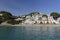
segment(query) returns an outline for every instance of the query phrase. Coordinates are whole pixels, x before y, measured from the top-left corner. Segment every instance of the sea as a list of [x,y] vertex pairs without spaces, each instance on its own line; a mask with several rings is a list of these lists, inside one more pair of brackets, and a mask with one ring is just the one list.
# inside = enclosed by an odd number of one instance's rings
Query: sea
[[41,27],[43,26],[37,27],[27,27],[19,26],[21,27],[17,26],[0,26],[0,40],[60,40],[60,27]]

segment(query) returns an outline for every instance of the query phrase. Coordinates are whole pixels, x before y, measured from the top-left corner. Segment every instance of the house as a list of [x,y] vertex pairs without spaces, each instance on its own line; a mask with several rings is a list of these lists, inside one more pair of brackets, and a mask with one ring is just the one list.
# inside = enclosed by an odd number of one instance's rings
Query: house
[[[38,13],[34,14],[31,16],[30,15],[26,16],[26,18],[24,22],[24,23],[29,24],[36,24],[34,23],[38,24],[42,23],[43,24],[59,24],[60,20],[60,17],[57,21],[53,19],[53,16],[46,15],[42,14],[36,14]],[[44,15],[44,16],[43,17],[43,15]]]
[[51,24],[58,24],[58,22],[52,18],[54,17],[52,16],[48,16],[48,23]]
[[57,20],[58,24],[60,24],[60,16]]
[[40,23],[42,19],[42,15],[40,14],[36,14],[38,15],[33,15],[32,17],[36,23]]
[[3,14],[0,14],[0,16],[3,16]]
[[18,18],[14,20],[17,20],[15,21],[24,20],[22,18]]
[[26,19],[24,23],[27,24],[34,24],[36,22],[30,19]]
[[48,18],[46,17],[42,17],[42,20],[41,20],[43,24],[47,24]]
[[25,17],[27,18],[25,19],[31,18],[31,16],[29,15]]

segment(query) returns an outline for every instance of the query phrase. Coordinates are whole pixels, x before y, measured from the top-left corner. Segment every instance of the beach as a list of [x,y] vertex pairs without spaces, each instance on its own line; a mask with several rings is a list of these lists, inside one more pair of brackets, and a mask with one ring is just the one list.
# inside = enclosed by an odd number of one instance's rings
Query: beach
[[16,25],[8,24],[0,24],[0,26],[16,26],[21,27],[19,26],[26,27],[56,27],[60,26],[60,24],[14,24]]

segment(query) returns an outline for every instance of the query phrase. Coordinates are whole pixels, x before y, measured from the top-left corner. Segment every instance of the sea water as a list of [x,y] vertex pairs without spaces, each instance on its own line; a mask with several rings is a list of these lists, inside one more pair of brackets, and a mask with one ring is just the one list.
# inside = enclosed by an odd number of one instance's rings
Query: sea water
[[60,40],[60,27],[22,27],[20,26],[21,27],[16,26],[18,27],[14,26],[13,27],[9,26],[8,27],[6,26],[0,26],[0,40]]

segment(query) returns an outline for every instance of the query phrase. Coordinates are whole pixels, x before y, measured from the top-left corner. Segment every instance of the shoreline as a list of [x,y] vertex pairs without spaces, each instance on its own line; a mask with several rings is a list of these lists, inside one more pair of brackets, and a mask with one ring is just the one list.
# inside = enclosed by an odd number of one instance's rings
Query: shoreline
[[18,24],[14,25],[8,24],[0,24],[0,26],[10,26],[21,27],[56,27],[60,26],[60,24]]

